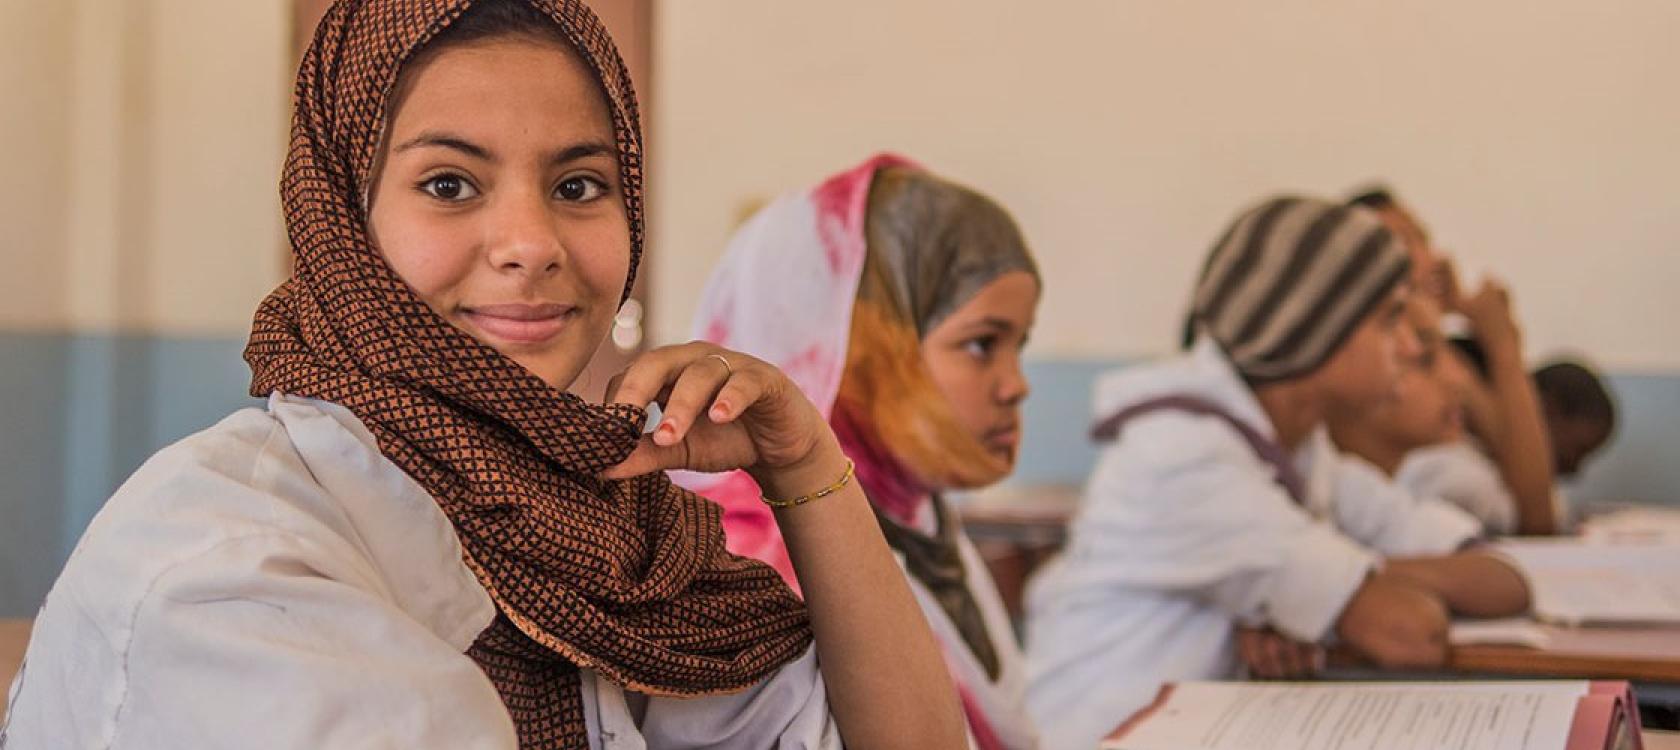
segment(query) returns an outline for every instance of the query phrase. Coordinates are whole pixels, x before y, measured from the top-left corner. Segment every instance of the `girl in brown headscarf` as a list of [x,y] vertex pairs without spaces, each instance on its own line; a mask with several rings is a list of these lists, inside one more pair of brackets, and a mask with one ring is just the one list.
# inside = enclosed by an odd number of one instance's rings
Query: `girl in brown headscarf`
[[[9,736],[23,746],[456,747],[813,746],[949,746],[962,743],[961,716],[935,646],[831,429],[782,372],[753,358],[701,342],[652,351],[615,379],[605,406],[588,405],[565,392],[603,338],[634,277],[642,236],[640,139],[634,94],[609,37],[589,10],[571,0],[344,0],[331,8],[299,70],[293,140],[281,187],[297,269],[259,308],[246,355],[267,408],[246,410],[156,455],[115,495],[87,532],[44,605],[13,699]],[[772,503],[808,599],[803,606],[768,567],[726,553],[716,507],[670,484],[661,469],[726,470],[747,469]],[[651,436],[639,431],[646,403],[659,402],[664,416]]]

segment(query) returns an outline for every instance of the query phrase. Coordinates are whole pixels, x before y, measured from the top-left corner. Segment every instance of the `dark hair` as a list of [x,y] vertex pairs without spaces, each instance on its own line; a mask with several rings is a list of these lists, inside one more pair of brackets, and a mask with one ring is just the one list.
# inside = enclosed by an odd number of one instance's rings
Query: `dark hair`
[[1548,364],[1534,371],[1532,375],[1537,390],[1543,402],[1553,413],[1564,418],[1586,421],[1613,429],[1616,421],[1616,408],[1612,397],[1600,376],[1584,364],[1568,360],[1560,360]]
[[1378,210],[1388,208],[1397,205],[1398,201],[1390,189],[1381,185],[1376,185],[1360,190],[1345,201],[1347,206],[1359,206]]
[[1446,342],[1451,346],[1465,359],[1484,382],[1490,379],[1490,367],[1487,355],[1485,350],[1477,339],[1469,337],[1449,337]]
[[442,47],[507,36],[524,36],[547,41],[561,42],[568,47],[573,46],[555,19],[525,0],[478,0],[428,43],[425,48],[429,52]]

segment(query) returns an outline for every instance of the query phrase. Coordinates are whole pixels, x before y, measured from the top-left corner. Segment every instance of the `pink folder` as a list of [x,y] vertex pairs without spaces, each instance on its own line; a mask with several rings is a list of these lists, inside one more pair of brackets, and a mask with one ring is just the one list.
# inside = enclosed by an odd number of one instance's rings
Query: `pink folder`
[[1620,681],[1596,681],[1590,684],[1589,693],[1579,700],[1567,745],[1568,750],[1643,750],[1642,734],[1639,728],[1637,703],[1628,682]]

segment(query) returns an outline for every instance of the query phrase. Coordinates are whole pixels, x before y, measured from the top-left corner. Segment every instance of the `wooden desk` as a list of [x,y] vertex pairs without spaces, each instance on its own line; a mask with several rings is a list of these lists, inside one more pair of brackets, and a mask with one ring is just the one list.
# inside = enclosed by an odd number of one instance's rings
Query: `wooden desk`
[[1680,750],[1680,732],[1652,730],[1643,731],[1644,750]]
[[22,660],[28,643],[32,622],[28,619],[0,619],[0,719],[4,718],[7,699],[11,683]]
[[1558,628],[1547,626],[1550,643],[1543,650],[1521,646],[1483,645],[1454,647],[1450,656],[1449,669],[1456,672],[1539,677],[1622,679],[1638,682],[1680,685],[1680,628]]

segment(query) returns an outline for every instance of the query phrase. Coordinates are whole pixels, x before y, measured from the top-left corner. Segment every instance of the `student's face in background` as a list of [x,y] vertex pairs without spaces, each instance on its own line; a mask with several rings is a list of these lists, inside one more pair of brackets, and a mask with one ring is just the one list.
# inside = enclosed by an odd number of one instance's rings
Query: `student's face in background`
[[933,382],[948,399],[959,421],[988,451],[1013,468],[1020,440],[1020,406],[1030,390],[1022,370],[1022,352],[1034,319],[1039,292],[1037,280],[1028,272],[1016,271],[999,276],[923,336],[921,351],[925,366]]
[[1344,343],[1313,376],[1334,408],[1359,411],[1371,408],[1395,397],[1402,369],[1415,362],[1420,354],[1420,344],[1407,315],[1407,305],[1410,293],[1409,285],[1401,284],[1367,314]]
[[1393,399],[1385,401],[1371,411],[1370,427],[1381,432],[1388,443],[1409,450],[1459,439],[1463,436],[1464,393],[1470,373],[1445,350],[1446,344],[1438,329],[1413,327],[1422,347],[1419,357],[1408,366],[1403,363]]
[[1578,474],[1586,460],[1609,440],[1611,429],[1608,425],[1589,419],[1568,417],[1557,414],[1555,409],[1548,407],[1546,411],[1548,431],[1553,445],[1555,469],[1559,476],[1572,477]]
[[554,42],[520,38],[502,38],[450,46],[418,59],[404,72],[371,192],[370,234],[392,267],[438,315],[515,361],[554,387],[567,388],[586,364],[610,328],[628,272],[630,253],[629,227],[621,190],[614,132],[604,98],[592,76],[573,52]]

